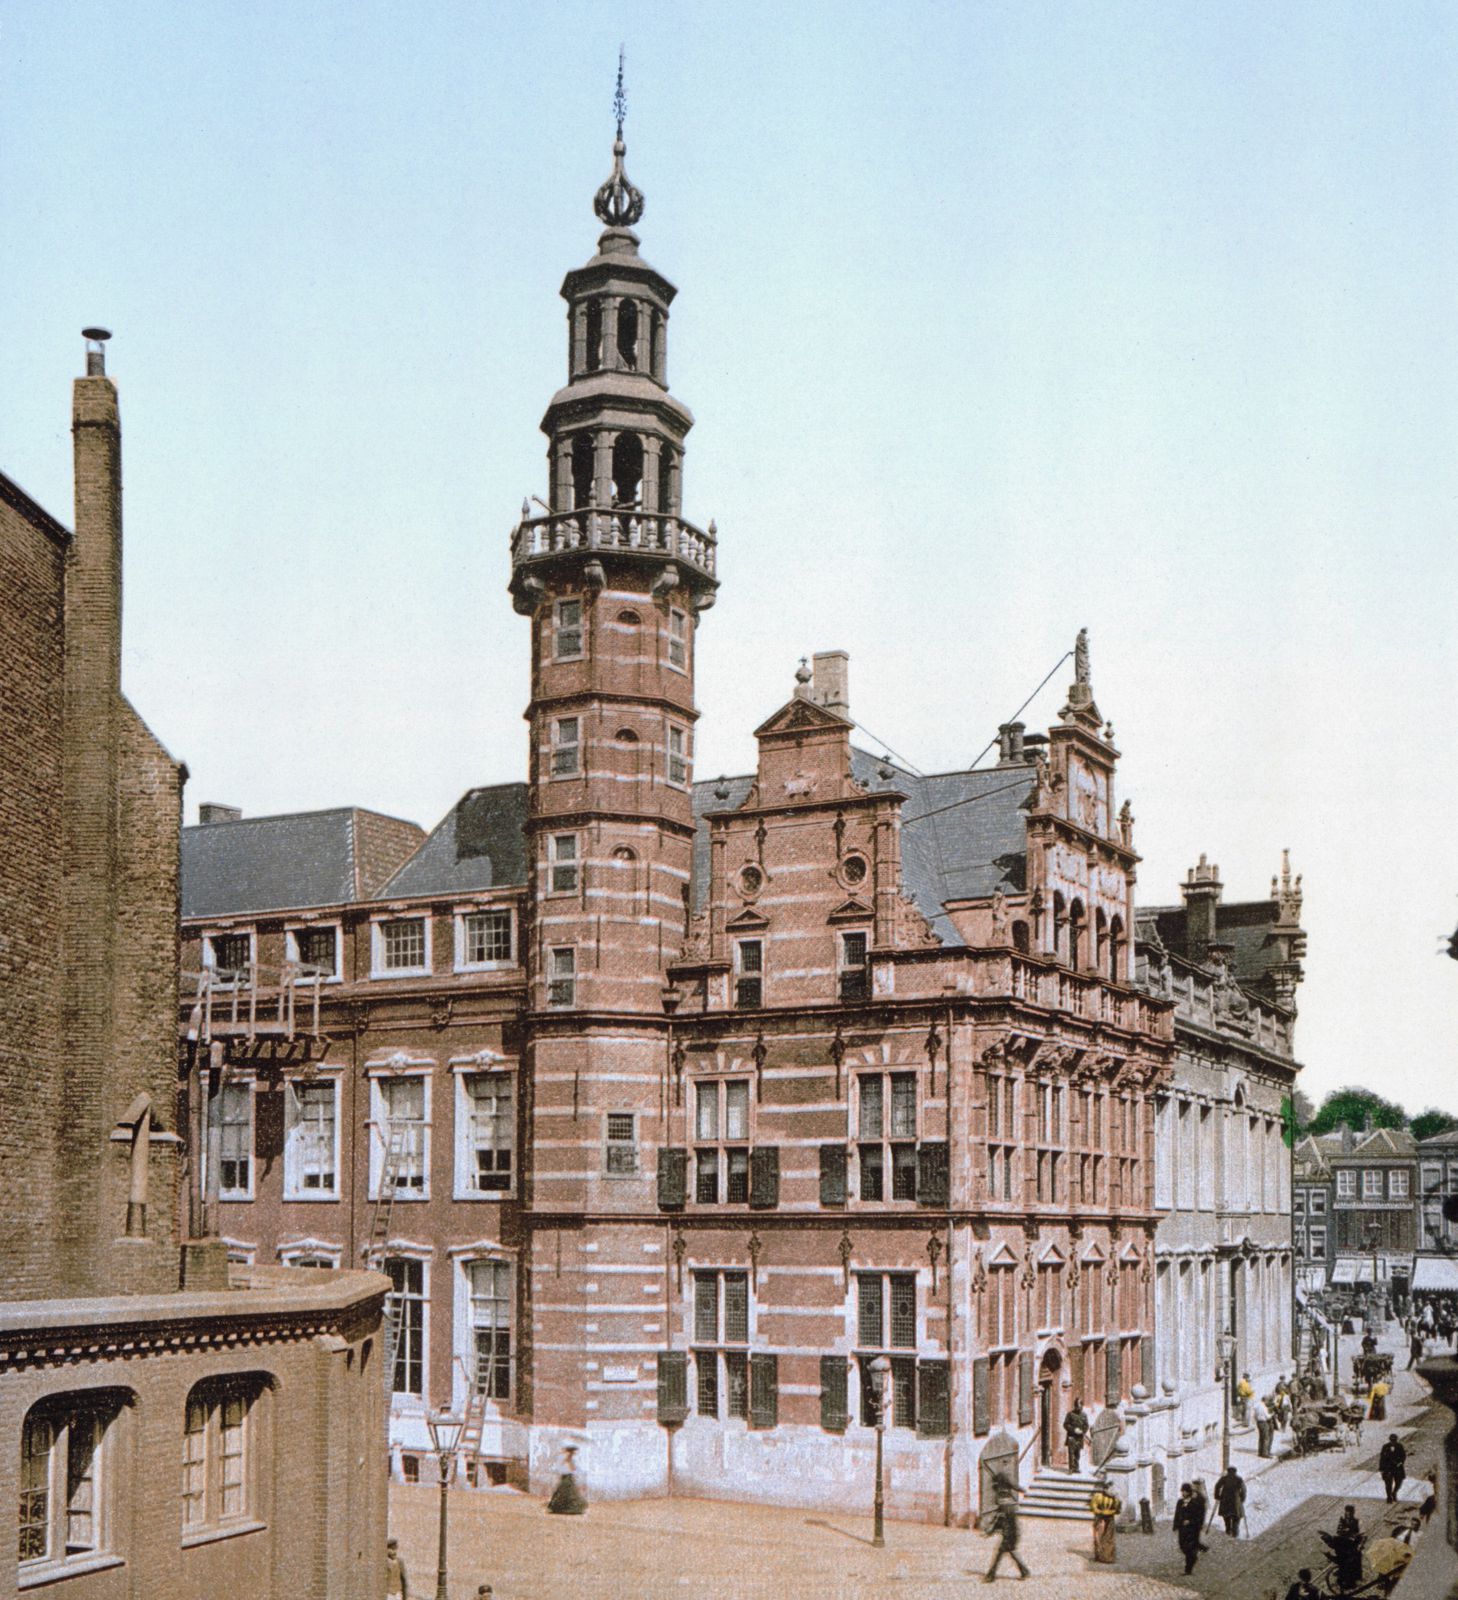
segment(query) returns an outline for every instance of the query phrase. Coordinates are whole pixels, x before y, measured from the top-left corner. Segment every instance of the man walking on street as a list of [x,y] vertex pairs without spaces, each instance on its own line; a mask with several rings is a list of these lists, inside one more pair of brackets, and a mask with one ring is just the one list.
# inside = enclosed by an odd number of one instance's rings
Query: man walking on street
[[397,1595],[402,1600],[408,1600],[408,1582],[403,1562],[399,1555],[399,1544],[396,1538],[387,1538],[386,1557],[386,1578],[385,1593],[388,1600],[393,1600]]
[[1202,1510],[1195,1499],[1193,1484],[1187,1483],[1182,1485],[1173,1516],[1173,1528],[1179,1548],[1185,1559],[1185,1574],[1193,1573],[1201,1546],[1199,1522],[1202,1518]]
[[1382,1447],[1379,1458],[1379,1469],[1385,1486],[1387,1503],[1396,1503],[1405,1475],[1406,1450],[1394,1432]]
[[1425,1346],[1424,1335],[1421,1325],[1416,1325],[1413,1330],[1410,1340],[1410,1356],[1407,1369],[1411,1370],[1419,1361],[1423,1359]]
[[1214,1497],[1217,1510],[1224,1523],[1227,1534],[1232,1537],[1238,1536],[1239,1524],[1244,1513],[1246,1490],[1245,1482],[1232,1463],[1217,1481],[1214,1487]]
[[1075,1398],[1072,1408],[1064,1421],[1064,1429],[1070,1472],[1076,1474],[1080,1469],[1081,1454],[1089,1432],[1089,1422],[1080,1400]]
[[1262,1458],[1270,1458],[1274,1429],[1274,1425],[1269,1408],[1263,1399],[1257,1396],[1252,1399],[1250,1414],[1256,1426],[1258,1437],[1258,1455]]
[[989,1583],[994,1581],[1003,1556],[1008,1554],[1018,1569],[1021,1580],[1030,1576],[1030,1571],[1017,1552],[1019,1536],[1018,1513],[1014,1490],[1010,1489],[998,1498],[996,1517],[996,1528],[1000,1535],[999,1544],[991,1566],[985,1575],[984,1582]]

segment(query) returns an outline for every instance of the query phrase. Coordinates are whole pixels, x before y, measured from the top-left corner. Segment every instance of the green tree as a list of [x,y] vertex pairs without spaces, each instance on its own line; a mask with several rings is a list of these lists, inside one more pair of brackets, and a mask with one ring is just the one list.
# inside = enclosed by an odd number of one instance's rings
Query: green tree
[[1295,1132],[1299,1135],[1308,1131],[1317,1108],[1307,1094],[1297,1087],[1293,1092],[1291,1106],[1291,1118]]
[[1404,1128],[1407,1123],[1407,1116],[1402,1106],[1360,1086],[1348,1086],[1329,1093],[1306,1130],[1314,1134],[1328,1133],[1343,1122],[1354,1129],[1361,1129],[1369,1116],[1373,1128]]
[[1458,1128],[1458,1118],[1448,1113],[1430,1107],[1412,1118],[1409,1127],[1414,1137],[1420,1140]]

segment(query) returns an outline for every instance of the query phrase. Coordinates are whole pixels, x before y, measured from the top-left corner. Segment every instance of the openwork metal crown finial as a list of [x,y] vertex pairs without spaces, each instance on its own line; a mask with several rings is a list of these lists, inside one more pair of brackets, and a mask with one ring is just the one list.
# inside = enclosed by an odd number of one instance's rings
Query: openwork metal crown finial
[[624,169],[625,145],[623,139],[623,127],[627,107],[624,83],[624,51],[621,47],[614,101],[616,132],[613,148],[614,164],[611,176],[598,190],[594,198],[594,212],[605,225],[616,227],[631,227],[641,218],[644,208],[644,195],[628,179]]

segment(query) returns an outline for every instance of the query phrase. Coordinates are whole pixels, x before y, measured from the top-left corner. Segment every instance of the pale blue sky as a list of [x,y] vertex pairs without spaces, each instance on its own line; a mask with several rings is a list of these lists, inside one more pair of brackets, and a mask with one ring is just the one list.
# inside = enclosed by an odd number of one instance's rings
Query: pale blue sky
[[[1454,518],[1458,476],[1458,9],[1450,5],[607,5],[97,3],[9,0],[0,39],[0,467],[69,521],[69,391],[86,322],[108,324],[126,431],[127,688],[158,733],[193,771],[188,795],[266,812],[356,802],[433,823],[467,786],[524,773],[527,635],[506,597],[507,535],[523,497],[546,487],[539,417],[565,369],[561,276],[593,251],[592,192],[608,171],[615,49],[629,46],[628,172],[647,193],[643,253],[681,287],[671,329],[671,382],[698,417],[685,472],[687,514],[720,523],[722,595],[699,634],[700,776],[746,769],[753,727],[787,697],[799,654],[848,647],[855,714],[926,771],[967,762],[1087,624],[1099,703],[1119,731],[1147,901],[1167,901],[1200,850],[1220,863],[1231,899],[1264,895],[1284,845],[1305,877],[1311,945],[1298,1039],[1312,1095],[1351,1079],[1458,1111],[1453,1042],[1458,969],[1434,953],[1458,917]],[[1030,713],[1055,715],[1064,671]]]

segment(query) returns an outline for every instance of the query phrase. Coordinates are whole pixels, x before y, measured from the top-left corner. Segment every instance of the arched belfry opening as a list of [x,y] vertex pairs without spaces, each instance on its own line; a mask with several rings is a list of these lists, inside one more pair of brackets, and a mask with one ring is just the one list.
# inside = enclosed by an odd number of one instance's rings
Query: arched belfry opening
[[592,436],[586,433],[579,433],[573,437],[571,445],[571,471],[572,509],[584,509],[593,503],[594,446]]
[[602,368],[603,322],[603,309],[600,299],[589,300],[586,308],[585,355],[585,367],[587,372],[596,372]]
[[612,498],[615,507],[637,507],[641,502],[644,455],[642,440],[636,433],[625,432],[618,435],[612,449]]
[[617,347],[619,362],[623,370],[638,370],[639,311],[636,302],[632,300],[624,300],[619,304],[617,322]]

